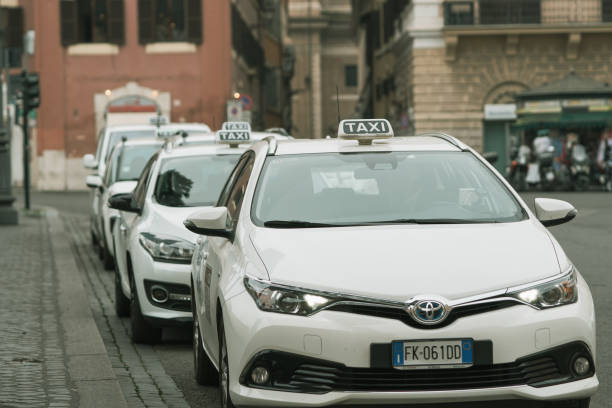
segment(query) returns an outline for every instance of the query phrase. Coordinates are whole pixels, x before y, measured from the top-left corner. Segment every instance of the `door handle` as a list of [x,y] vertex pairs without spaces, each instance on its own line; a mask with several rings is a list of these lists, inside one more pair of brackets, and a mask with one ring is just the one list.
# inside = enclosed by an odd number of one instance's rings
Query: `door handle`
[[203,260],[207,260],[209,253],[205,251],[202,254],[202,258]]

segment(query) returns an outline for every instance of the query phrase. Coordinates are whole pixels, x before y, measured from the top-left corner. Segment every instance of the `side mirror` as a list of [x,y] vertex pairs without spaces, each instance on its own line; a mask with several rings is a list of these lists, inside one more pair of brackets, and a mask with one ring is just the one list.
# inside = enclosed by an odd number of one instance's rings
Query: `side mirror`
[[231,237],[231,231],[227,231],[227,220],[228,212],[226,207],[207,207],[196,212],[190,215],[184,222],[185,227],[189,230],[197,234],[209,236],[215,236],[230,239]]
[[560,200],[545,198],[535,198],[535,210],[537,218],[541,221],[544,226],[553,226],[565,223],[575,218],[578,212],[570,203]]
[[86,178],[86,183],[87,187],[92,188],[97,188],[101,186],[102,184],[102,180],[100,176],[95,174],[93,175],[88,175]]
[[91,169],[95,169],[98,167],[98,163],[97,163],[94,155],[92,154],[85,154],[83,158],[83,164],[85,168]]
[[133,197],[133,193],[120,193],[112,196],[108,199],[108,204],[110,208],[128,212],[140,213],[140,209],[132,205]]
[[497,162],[498,158],[498,153],[496,152],[484,152],[482,155],[489,163],[493,164]]

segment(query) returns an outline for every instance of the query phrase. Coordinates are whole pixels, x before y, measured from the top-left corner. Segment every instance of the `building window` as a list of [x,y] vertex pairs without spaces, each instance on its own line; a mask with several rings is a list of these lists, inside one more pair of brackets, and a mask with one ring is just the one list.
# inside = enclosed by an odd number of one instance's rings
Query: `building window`
[[81,43],[108,43],[124,45],[124,0],[60,0],[61,35],[62,45],[66,46]]
[[480,24],[540,24],[541,10],[540,0],[516,0],[512,1],[502,0],[482,0],[479,2],[480,16]]
[[202,35],[203,31],[202,22],[202,0],[138,0],[139,22],[139,38],[141,44],[147,44],[157,42],[189,42],[198,44],[202,43]]
[[265,100],[267,108],[274,111],[278,111],[281,109],[280,102],[280,88],[281,90],[280,81],[281,77],[277,68],[268,67],[266,70],[265,82],[264,83]]
[[601,8],[602,10],[602,22],[612,22],[612,0],[602,0]]
[[348,87],[357,87],[358,85],[358,72],[357,65],[353,64],[349,65],[345,65],[345,86]]
[[258,41],[253,35],[252,31],[242,17],[235,4],[232,4],[231,10],[232,45],[235,52],[242,57],[248,66],[257,68],[263,66],[265,58],[264,51]]

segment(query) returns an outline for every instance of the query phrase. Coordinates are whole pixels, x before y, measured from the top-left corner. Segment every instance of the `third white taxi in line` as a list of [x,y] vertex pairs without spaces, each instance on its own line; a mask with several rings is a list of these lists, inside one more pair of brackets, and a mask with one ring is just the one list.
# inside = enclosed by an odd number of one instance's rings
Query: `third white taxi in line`
[[591,395],[597,390],[594,306],[588,285],[546,227],[572,220],[577,212],[569,203],[550,199],[535,199],[535,215],[491,165],[464,143],[442,133],[396,139],[387,120],[348,120],[341,122],[338,140],[267,140],[254,145],[241,156],[214,207],[198,209],[184,223],[189,230],[209,237],[193,256],[192,283],[196,380],[202,384],[220,383],[222,406],[301,406],[411,404],[493,400],[548,400],[556,406],[588,407]]

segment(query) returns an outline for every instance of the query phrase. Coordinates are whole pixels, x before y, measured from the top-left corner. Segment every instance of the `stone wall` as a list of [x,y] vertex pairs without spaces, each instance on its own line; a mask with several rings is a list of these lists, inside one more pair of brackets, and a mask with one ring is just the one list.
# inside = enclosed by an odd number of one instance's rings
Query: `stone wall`
[[612,34],[583,34],[580,42],[576,59],[567,59],[567,34],[546,35],[520,35],[515,55],[508,55],[506,47],[506,36],[463,36],[459,38],[455,60],[449,61],[445,59],[446,52],[445,48],[413,49],[411,70],[405,70],[409,77],[403,76],[399,81],[411,84],[414,103],[415,121],[415,133],[431,130],[446,131],[460,138],[477,149],[482,148],[482,129],[484,103],[503,103],[511,99],[513,93],[565,77],[573,69],[578,75],[606,82],[612,81]]

